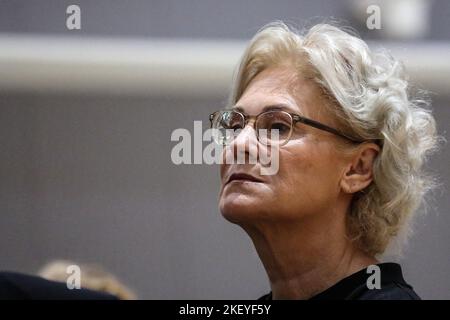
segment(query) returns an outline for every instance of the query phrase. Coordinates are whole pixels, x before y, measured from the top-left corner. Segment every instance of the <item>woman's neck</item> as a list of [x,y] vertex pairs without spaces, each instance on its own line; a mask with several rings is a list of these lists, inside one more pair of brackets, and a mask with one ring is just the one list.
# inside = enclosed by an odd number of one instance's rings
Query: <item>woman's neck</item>
[[251,238],[269,277],[273,299],[307,299],[325,290],[344,278],[372,264],[378,263],[376,259],[359,250],[345,235],[345,230],[338,230],[346,227],[338,224],[324,226],[320,221],[304,222],[298,223],[262,223],[257,226],[247,227],[243,226]]

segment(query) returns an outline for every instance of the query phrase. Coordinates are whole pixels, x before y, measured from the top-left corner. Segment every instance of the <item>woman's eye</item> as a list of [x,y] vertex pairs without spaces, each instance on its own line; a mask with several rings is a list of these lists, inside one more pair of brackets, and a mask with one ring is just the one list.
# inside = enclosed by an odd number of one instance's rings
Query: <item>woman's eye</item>
[[277,130],[281,133],[284,132],[289,131],[289,126],[283,123],[274,123],[272,124],[270,129],[273,130]]
[[227,123],[223,124],[223,126],[226,130],[227,129],[237,130],[241,129],[241,125],[236,123],[232,123],[228,124]]

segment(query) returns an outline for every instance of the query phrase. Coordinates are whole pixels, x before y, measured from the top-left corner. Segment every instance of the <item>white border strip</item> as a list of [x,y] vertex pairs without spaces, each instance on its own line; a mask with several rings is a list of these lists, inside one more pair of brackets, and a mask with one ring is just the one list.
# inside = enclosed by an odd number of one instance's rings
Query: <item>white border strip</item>
[[[160,94],[181,96],[190,95],[219,95],[224,96],[229,89],[233,71],[246,45],[244,41],[219,41],[144,39],[123,39],[67,37],[57,36],[5,34],[0,34],[0,91],[17,91],[83,93],[104,93],[156,95]],[[438,94],[450,95],[450,43],[425,43],[420,45],[370,43],[372,47],[386,46],[395,57],[404,61],[413,81],[420,87]]]

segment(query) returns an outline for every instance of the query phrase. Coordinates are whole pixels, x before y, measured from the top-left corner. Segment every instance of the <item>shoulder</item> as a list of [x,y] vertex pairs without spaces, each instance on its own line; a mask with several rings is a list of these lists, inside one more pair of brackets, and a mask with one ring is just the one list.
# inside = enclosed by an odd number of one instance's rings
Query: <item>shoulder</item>
[[360,300],[421,300],[421,299],[411,286],[398,283],[391,283],[384,286],[380,289],[365,290],[355,299]]
[[421,299],[410,284],[404,279],[402,269],[400,265],[396,263],[383,263],[378,265],[380,271],[381,283],[379,288],[369,289],[367,285],[361,286],[359,290],[355,290],[354,298],[358,300],[419,300]]
[[[402,269],[400,265],[396,263],[381,263],[372,267],[377,266],[378,272],[374,272],[374,268],[366,268],[352,275],[343,281],[342,282],[348,286],[348,291],[344,298],[348,300],[419,300],[421,299],[410,284],[404,279]],[[373,280],[379,284],[374,286]],[[370,281],[372,285],[368,285]]]
[[[400,265],[396,263],[381,263],[376,265],[377,273],[372,273],[374,268],[365,268],[339,281],[335,284],[322,292],[310,298],[310,300],[420,300],[419,296],[414,290],[412,286],[406,282],[403,276],[402,269]],[[271,291],[267,294],[262,296],[257,300],[272,300]],[[377,278],[378,285],[370,289],[368,283]]]
[[115,296],[86,289],[68,289],[65,283],[51,281],[35,276],[14,272],[0,272],[0,300],[75,300],[112,300],[117,299]]

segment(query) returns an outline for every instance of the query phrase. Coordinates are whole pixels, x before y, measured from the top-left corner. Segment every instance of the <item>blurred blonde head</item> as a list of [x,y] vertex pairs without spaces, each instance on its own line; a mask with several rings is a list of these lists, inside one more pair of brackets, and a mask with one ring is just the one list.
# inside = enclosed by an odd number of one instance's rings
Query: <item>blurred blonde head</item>
[[81,287],[84,288],[103,292],[111,294],[122,300],[132,300],[136,299],[135,293],[126,286],[113,275],[97,265],[93,264],[79,264],[71,261],[63,260],[55,260],[45,265],[38,273],[41,277],[54,281],[65,282],[70,275],[67,273],[68,267],[72,265],[77,265],[81,271]]

